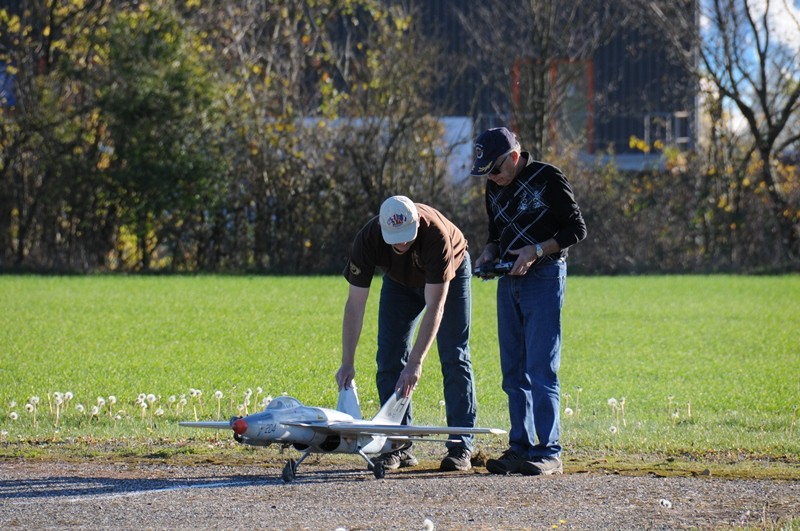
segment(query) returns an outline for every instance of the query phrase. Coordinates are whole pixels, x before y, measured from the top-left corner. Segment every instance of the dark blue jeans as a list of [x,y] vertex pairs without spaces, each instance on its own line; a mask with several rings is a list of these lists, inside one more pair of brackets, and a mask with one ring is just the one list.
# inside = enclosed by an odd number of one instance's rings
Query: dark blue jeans
[[560,442],[560,385],[558,377],[561,353],[561,315],[566,285],[566,262],[556,261],[532,269],[524,276],[505,276],[499,279],[497,292],[498,328],[503,390],[507,393],[511,428],[509,434],[510,448],[520,456],[537,457],[560,456],[562,449]]
[[[471,260],[467,253],[449,286],[442,319],[436,338],[442,373],[447,422],[448,426],[475,427],[477,405],[469,346],[471,311]],[[378,329],[377,371],[376,382],[381,404],[385,403],[395,391],[395,386],[400,374],[405,366],[412,347],[415,330],[425,306],[424,288],[409,288],[384,275],[380,298]],[[472,451],[474,435],[451,436],[461,443],[447,443],[448,447],[461,445]],[[412,409],[410,406],[403,423],[409,425],[412,421]]]

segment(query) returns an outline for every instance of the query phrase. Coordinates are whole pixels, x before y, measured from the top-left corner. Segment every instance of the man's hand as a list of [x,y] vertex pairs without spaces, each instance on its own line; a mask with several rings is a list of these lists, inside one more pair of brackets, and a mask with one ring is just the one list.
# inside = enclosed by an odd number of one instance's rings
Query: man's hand
[[488,244],[485,248],[481,255],[477,258],[474,265],[476,269],[481,267],[483,264],[490,263],[494,262],[498,257],[498,251],[495,244]]
[[421,364],[408,363],[399,376],[396,386],[397,393],[404,397],[410,396],[415,389],[420,379],[422,369]]
[[535,247],[534,245],[530,245],[514,250],[509,250],[508,253],[517,257],[517,258],[512,268],[508,274],[511,275],[525,275],[537,259]]
[[350,388],[355,375],[355,370],[353,364],[342,364],[336,374],[336,379],[338,386],[339,390]]

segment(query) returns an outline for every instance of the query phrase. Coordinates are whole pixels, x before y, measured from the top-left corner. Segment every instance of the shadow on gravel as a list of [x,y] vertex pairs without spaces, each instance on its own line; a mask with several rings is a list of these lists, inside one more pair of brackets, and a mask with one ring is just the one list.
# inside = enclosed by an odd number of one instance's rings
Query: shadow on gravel
[[344,483],[363,482],[406,481],[423,479],[454,479],[470,476],[474,472],[460,473],[442,473],[437,470],[423,470],[390,472],[381,480],[375,478],[370,471],[348,468],[325,467],[324,469],[310,468],[300,472],[292,483],[284,483],[278,470],[274,473],[253,475],[198,476],[171,478],[131,478],[64,476],[55,476],[24,479],[0,480],[0,500],[32,501],[44,499],[62,499],[92,497],[116,497],[142,495],[157,492],[197,489],[210,489],[258,486],[273,487],[280,486],[301,488],[305,485],[334,485]]
[[70,498],[83,497],[103,497],[126,496],[174,490],[212,488],[239,487],[283,482],[279,479],[266,476],[227,476],[162,479],[144,479],[93,477],[65,477],[61,476],[30,479],[0,480],[0,500],[25,500]]

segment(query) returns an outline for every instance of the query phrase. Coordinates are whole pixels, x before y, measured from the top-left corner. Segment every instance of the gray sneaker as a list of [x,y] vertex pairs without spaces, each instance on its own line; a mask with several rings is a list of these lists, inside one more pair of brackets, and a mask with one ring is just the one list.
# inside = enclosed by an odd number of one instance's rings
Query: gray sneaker
[[418,460],[410,453],[406,449],[402,449],[391,452],[384,453],[372,460],[375,463],[381,462],[386,470],[394,470],[400,468],[415,466],[418,464]]
[[490,473],[506,475],[520,472],[520,468],[523,461],[521,457],[517,453],[510,449],[508,449],[497,459],[489,459],[486,464],[486,468]]
[[448,449],[448,455],[442,459],[440,466],[440,470],[445,471],[467,471],[471,469],[471,452],[462,446],[456,446]]
[[557,456],[549,456],[547,457],[537,457],[530,460],[521,461],[519,472],[524,475],[542,475],[563,474],[563,465],[561,459]]

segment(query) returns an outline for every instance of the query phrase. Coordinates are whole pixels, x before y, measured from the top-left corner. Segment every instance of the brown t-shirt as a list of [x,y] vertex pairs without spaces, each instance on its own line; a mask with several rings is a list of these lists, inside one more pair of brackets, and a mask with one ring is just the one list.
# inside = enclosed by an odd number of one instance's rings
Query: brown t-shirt
[[359,231],[354,240],[350,256],[343,273],[350,284],[359,287],[369,287],[371,283],[376,267],[380,267],[392,279],[409,287],[422,287],[426,284],[440,284],[452,280],[458,268],[462,263],[467,249],[467,242],[462,233],[456,226],[435,209],[423,204],[415,203],[418,210],[420,219],[417,236],[409,250],[403,254],[398,254],[383,239],[378,216],[372,219]]

